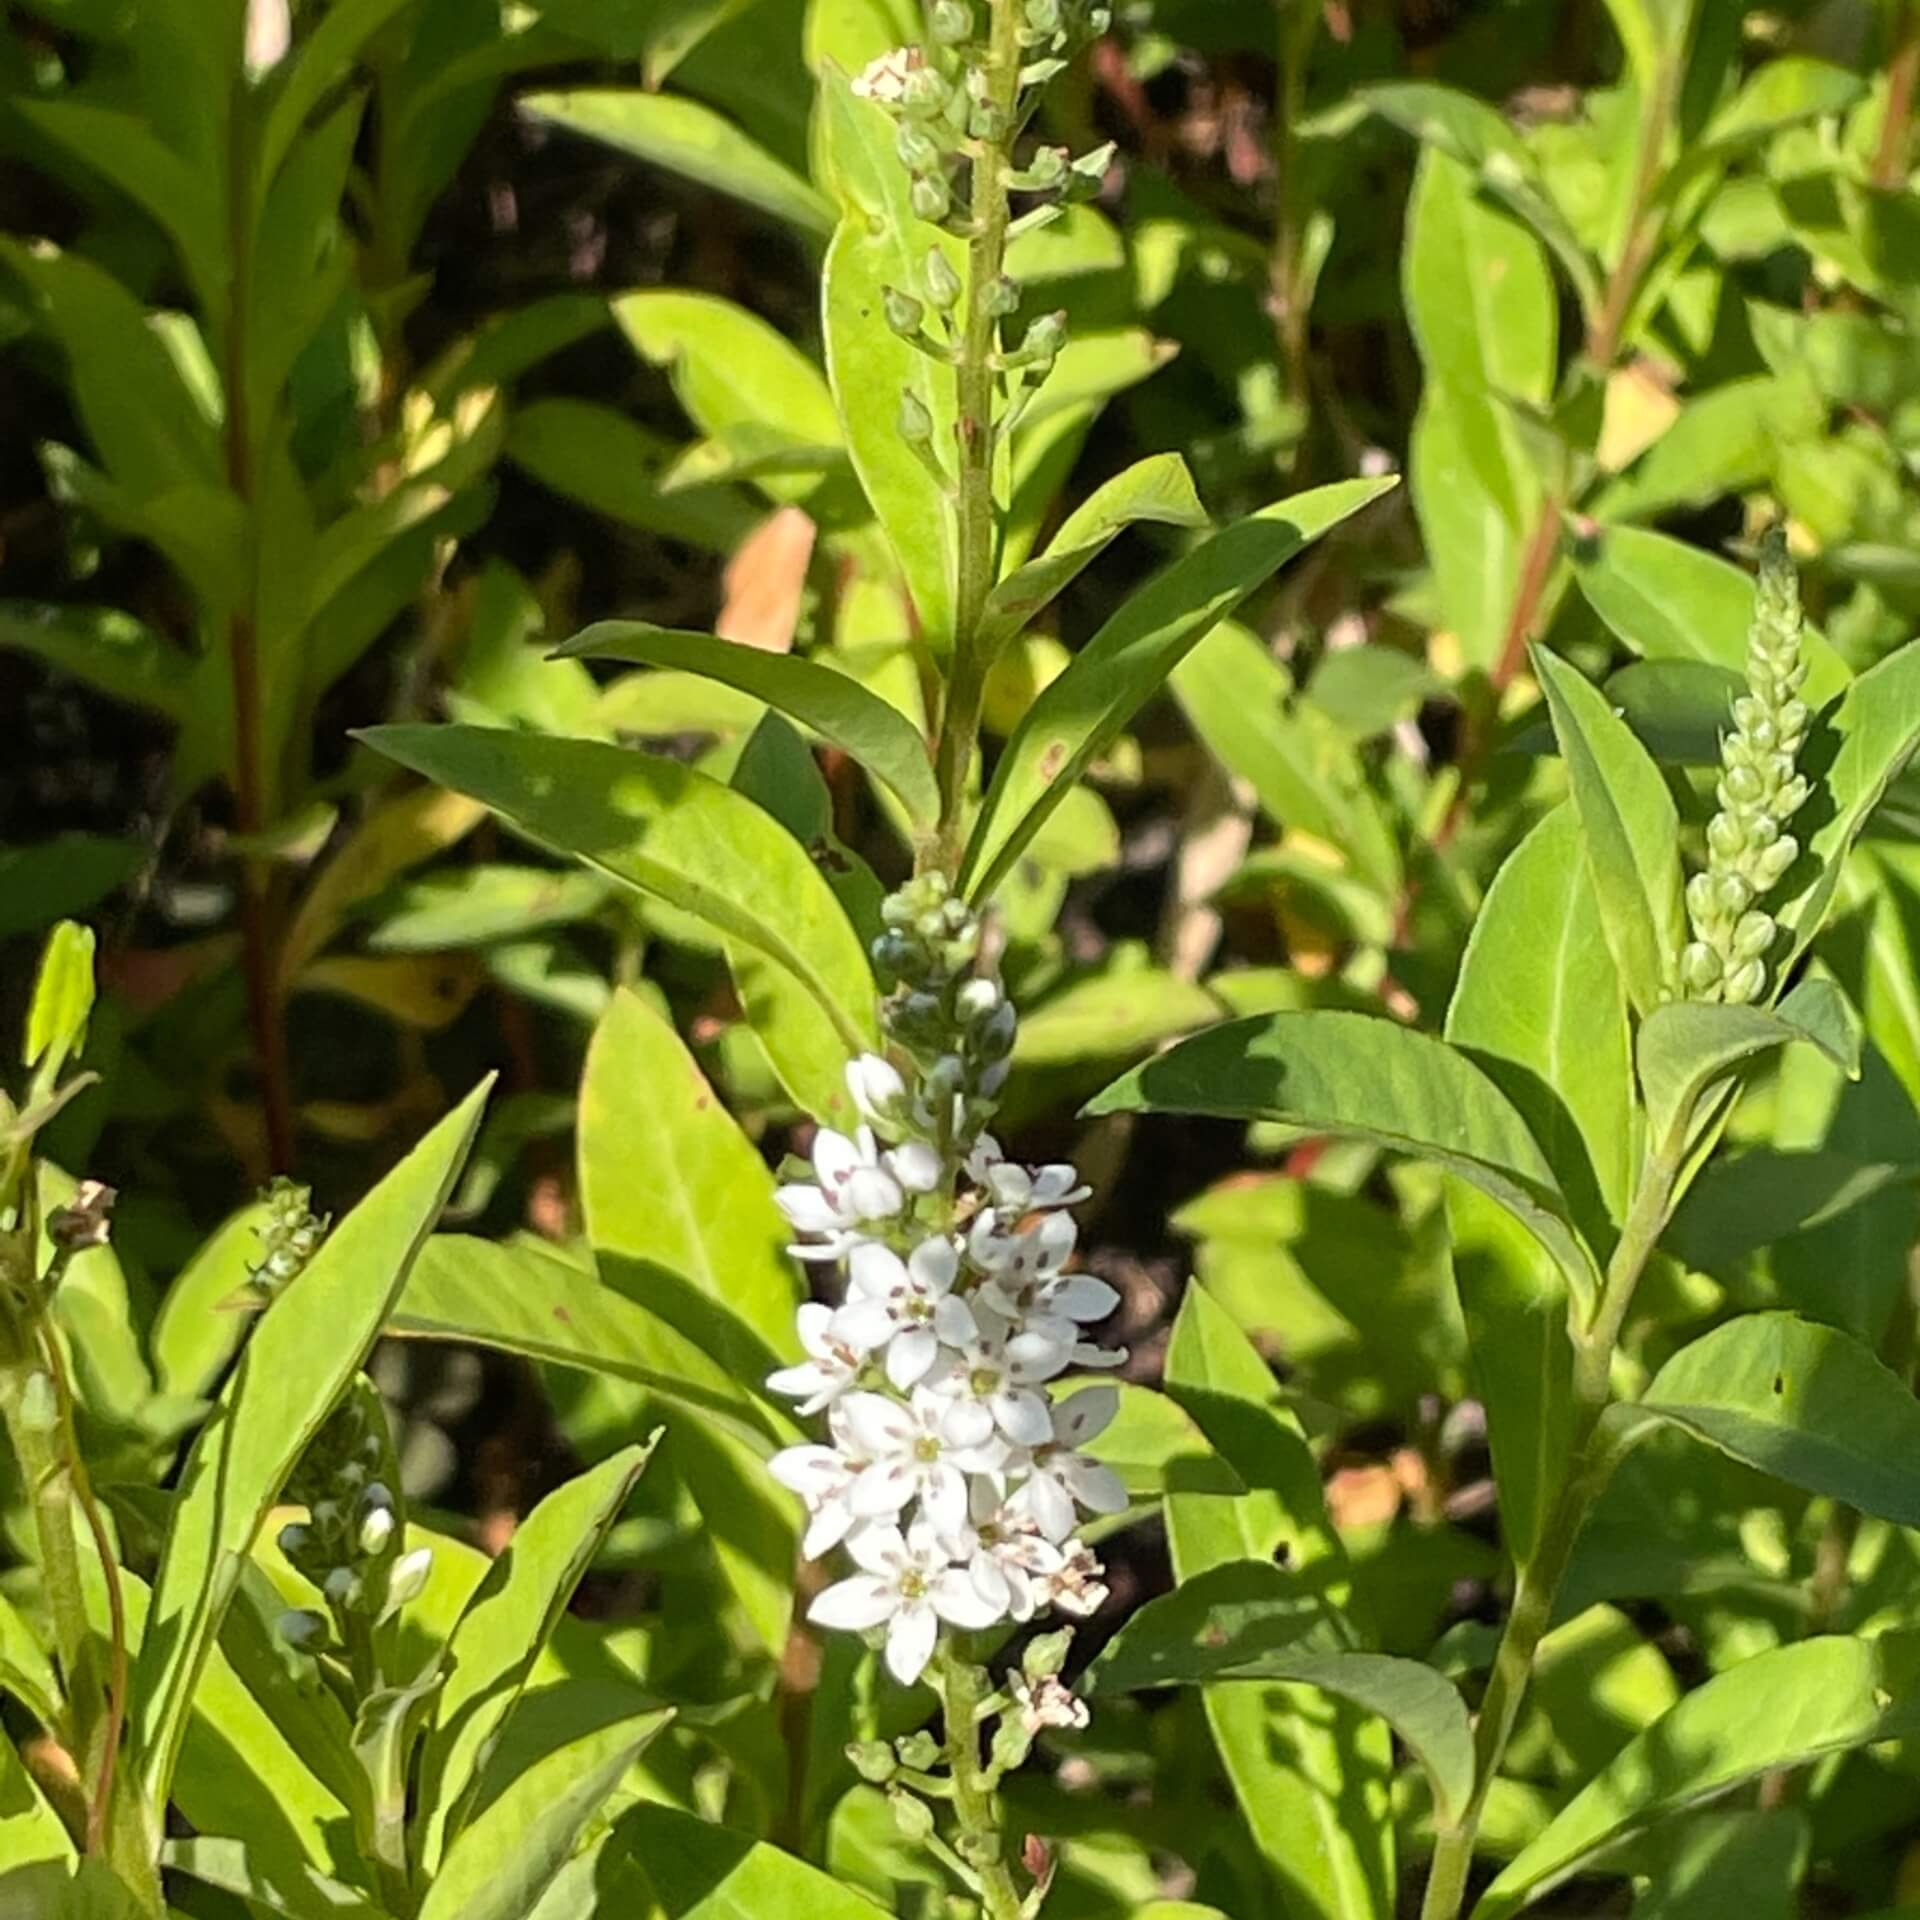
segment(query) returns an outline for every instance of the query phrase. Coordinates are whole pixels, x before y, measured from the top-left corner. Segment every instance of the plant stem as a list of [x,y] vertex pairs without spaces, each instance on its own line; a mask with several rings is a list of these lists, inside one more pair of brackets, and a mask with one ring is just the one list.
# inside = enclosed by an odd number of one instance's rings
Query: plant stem
[[1888,192],[1897,189],[1905,182],[1916,83],[1920,81],[1920,4],[1906,0],[1897,13],[1897,38],[1889,69],[1889,85],[1884,116],[1870,176],[1874,187]]
[[1685,58],[1684,48],[1675,51],[1662,67],[1643,118],[1631,202],[1622,251],[1608,279],[1601,307],[1590,327],[1587,350],[1590,359],[1603,380],[1612,367],[1643,276],[1658,242],[1662,222],[1651,206],[1664,164],[1666,143]]
[[1597,1444],[1601,1420],[1611,1400],[1611,1363],[1635,1290],[1667,1221],[1688,1130],[1683,1125],[1647,1162],[1588,1327],[1576,1334],[1574,1426],[1569,1468],[1533,1553],[1519,1569],[1513,1603],[1497,1650],[1475,1729],[1476,1791],[1458,1825],[1438,1833],[1420,1920],[1456,1920],[1464,1901],[1477,1831],[1526,1694],[1538,1648],[1551,1622],[1555,1600],[1589,1509],[1611,1467],[1604,1447]]
[[[231,290],[225,337],[224,370],[226,482],[253,525],[256,487],[251,400],[249,312],[252,292],[255,193],[249,132],[253,103],[244,80],[237,82],[230,120],[232,150],[228,201]],[[286,1039],[278,988],[278,944],[272,870],[257,852],[243,860],[241,925],[250,1032],[259,1076],[271,1171],[287,1171],[292,1159],[292,1123]],[[268,826],[270,812],[262,727],[264,698],[255,618],[258,540],[248,538],[243,589],[229,618],[227,635],[234,724],[232,772],[237,830],[244,836],[258,836]]]
[[958,870],[968,774],[977,740],[988,667],[978,640],[982,615],[996,576],[999,528],[993,489],[998,437],[995,418],[999,322],[993,304],[1004,269],[1009,218],[1006,164],[1011,145],[1021,57],[1017,0],[992,0],[985,101],[997,136],[972,141],[968,261],[960,361],[956,372],[958,440],[956,602],[950,676],[935,758],[941,806],[933,862],[950,875]]
[[945,1647],[939,1655],[948,1760],[953,1790],[952,1797],[962,1842],[960,1852],[979,1880],[984,1920],[1021,1920],[1024,1905],[1007,1864],[992,1792],[986,1783],[979,1750],[978,1711],[981,1698],[980,1671],[951,1649]]
[[[1304,273],[1307,233],[1296,130],[1305,108],[1307,59],[1322,22],[1320,7],[1278,6],[1278,83],[1275,102],[1272,149],[1277,181],[1277,217],[1269,285],[1272,312],[1286,374],[1289,398],[1304,408],[1309,394],[1309,302]],[[1296,455],[1295,480],[1299,480],[1304,459],[1304,448]]]

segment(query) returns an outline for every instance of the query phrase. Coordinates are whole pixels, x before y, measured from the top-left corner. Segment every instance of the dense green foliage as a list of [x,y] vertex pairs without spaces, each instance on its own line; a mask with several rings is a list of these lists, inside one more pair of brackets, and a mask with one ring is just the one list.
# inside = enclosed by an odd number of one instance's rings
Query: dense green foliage
[[1920,1908],[1920,618],[1920,3],[1463,0],[12,0],[0,25],[0,681],[0,1173],[0,1915],[203,1920],[941,1920],[1502,1920],[1519,1912],[1784,1920]]

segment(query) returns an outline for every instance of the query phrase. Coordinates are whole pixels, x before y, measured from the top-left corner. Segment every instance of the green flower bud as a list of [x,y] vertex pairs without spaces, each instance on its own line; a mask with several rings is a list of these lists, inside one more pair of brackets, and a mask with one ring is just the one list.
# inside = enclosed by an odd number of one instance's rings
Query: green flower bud
[[1760,852],[1754,862],[1759,890],[1763,892],[1777,884],[1793,864],[1799,853],[1799,844],[1793,836],[1783,834]]
[[933,435],[933,419],[927,407],[911,389],[903,389],[900,398],[898,417],[898,432],[909,445],[931,446]]
[[280,1639],[290,1647],[302,1651],[310,1650],[325,1642],[330,1627],[324,1616],[310,1609],[290,1609],[280,1614],[275,1623],[275,1629]]
[[956,47],[973,37],[975,23],[971,7],[962,0],[935,0],[929,15],[930,29],[935,40],[942,44]]
[[1731,957],[1741,962],[1765,955],[1776,939],[1777,927],[1771,916],[1762,911],[1749,911],[1736,925],[1730,943]]
[[1017,310],[1020,300],[1020,287],[1010,278],[1002,274],[988,285],[982,296],[984,309],[990,317],[997,319],[1009,317]]
[[846,1756],[862,1779],[871,1784],[885,1786],[898,1770],[894,1754],[883,1741],[851,1742],[845,1749]]
[[1070,1652],[1075,1630],[1069,1626],[1035,1636],[1022,1655],[1022,1673],[1031,1682],[1057,1675],[1063,1671]]
[[921,1772],[928,1772],[940,1763],[943,1748],[927,1732],[921,1730],[895,1739],[894,1750],[900,1764]]
[[923,275],[929,299],[937,311],[951,312],[958,303],[964,290],[961,279],[940,248],[935,247],[928,250]]
[[1720,957],[1713,947],[1700,940],[1687,945],[1682,955],[1681,966],[1682,979],[1689,992],[1698,997],[1706,996],[1717,988],[1723,976],[1723,969]]
[[1763,961],[1756,958],[1744,962],[1729,975],[1722,988],[1722,998],[1729,1005],[1746,1005],[1758,1000],[1764,990],[1766,979],[1766,969]]
[[888,325],[893,332],[905,338],[911,338],[921,331],[926,311],[920,301],[892,286],[885,286],[882,291],[883,310]]
[[924,1843],[935,1831],[935,1820],[931,1808],[914,1796],[897,1787],[889,1790],[888,1799],[898,1831],[910,1842]]
[[936,223],[946,218],[951,208],[951,190],[943,174],[935,173],[921,173],[914,178],[910,190],[910,205],[916,217],[926,221]]
[[1722,860],[1730,860],[1739,856],[1746,848],[1747,838],[1741,822],[1731,814],[1719,813],[1708,823],[1707,836],[1710,853]]

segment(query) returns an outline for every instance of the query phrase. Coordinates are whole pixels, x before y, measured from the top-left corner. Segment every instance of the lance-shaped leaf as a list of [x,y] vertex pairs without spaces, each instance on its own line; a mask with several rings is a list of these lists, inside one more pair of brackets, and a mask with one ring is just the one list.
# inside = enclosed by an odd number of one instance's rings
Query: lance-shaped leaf
[[446,787],[478,798],[538,842],[573,855],[609,876],[692,914],[786,968],[815,998],[852,1053],[877,1045],[875,993],[867,955],[826,880],[797,841],[752,801],[681,763],[597,742],[459,726],[388,726],[358,736],[390,757]]
[[753,1401],[742,1381],[668,1321],[558,1254],[530,1243],[506,1244],[458,1235],[436,1235],[425,1246],[386,1328],[394,1336],[469,1342],[570,1368],[604,1373],[654,1392],[767,1455],[789,1435],[788,1425]]
[[628,1810],[617,1823],[613,1845],[638,1864],[666,1920],[810,1920],[883,1920],[885,1910],[809,1864],[771,1844],[665,1805],[644,1803]]
[[[1283,1680],[1261,1687],[1208,1687],[1202,1701],[1212,1738],[1275,1890],[1284,1892],[1287,1910],[1330,1920],[1370,1920],[1388,1907],[1394,1876],[1391,1822],[1343,1819],[1341,1809],[1383,1803],[1392,1765],[1386,1728],[1346,1702],[1328,1705]],[[1348,1599],[1350,1579],[1343,1546],[1327,1518],[1318,1470],[1297,1419],[1280,1402],[1271,1370],[1241,1328],[1201,1285],[1187,1289],[1168,1349],[1165,1387],[1248,1482],[1245,1494],[1169,1493],[1165,1509],[1168,1542],[1178,1580],[1191,1583],[1216,1567],[1284,1555],[1289,1569],[1316,1589],[1329,1634],[1341,1632],[1336,1609]]]
[[[822,315],[827,372],[853,467],[899,564],[922,635],[937,656],[950,654],[955,630],[957,527],[947,485],[929,465],[944,461],[950,474],[957,451],[957,408],[953,375],[892,330],[886,321],[886,288],[912,294],[921,286],[926,253],[936,231],[911,211],[908,176],[897,160],[893,121],[876,103],[854,96],[846,75],[832,69],[822,76],[817,114],[822,158],[842,211],[823,268]],[[918,455],[902,435],[903,406],[915,412],[928,435]]]
[[704,634],[670,630],[640,622],[610,621],[591,626],[559,648],[556,657],[608,659],[699,674],[759,699],[839,747],[891,789],[919,825],[929,825],[938,813],[938,793],[924,741],[904,714],[846,674],[809,659],[770,652]]
[[1721,1273],[1733,1268],[1747,1255],[1778,1241],[1836,1220],[1895,1186],[1920,1179],[1920,1165],[1858,1160],[1849,1154],[1825,1149],[1794,1151],[1757,1147],[1733,1155],[1716,1157],[1692,1183],[1662,1235],[1662,1244],[1690,1266],[1702,1272]]
[[352,1211],[264,1316],[186,1461],[155,1580],[150,1618],[134,1678],[132,1722],[149,1805],[165,1806],[179,1747],[236,1566],[249,1549],[292,1468],[358,1370],[448,1197],[479,1123],[490,1081],[470,1094]]
[[1173,453],[1144,458],[1101,486],[1061,526],[1043,554],[1019,567],[992,590],[983,614],[977,643],[988,661],[1083,570],[1126,526],[1143,521],[1188,528],[1205,527],[1209,520],[1183,458]]
[[1799,983],[1775,1009],[1677,1001],[1657,1009],[1643,1022],[1636,1044],[1637,1064],[1653,1137],[1660,1141],[1685,1122],[1705,1092],[1743,1063],[1791,1041],[1804,1041],[1826,1054],[1852,1078],[1860,1074],[1859,1023],[1832,981],[1816,976]]
[[1903,1526],[1920,1526],[1920,1399],[1855,1336],[1784,1311],[1741,1315],[1686,1346],[1661,1368],[1639,1402],[1615,1408],[1608,1418],[1623,1441],[1640,1438],[1654,1420],[1672,1424],[1741,1461],[1803,1490],[1832,1497]]
[[1055,808],[1190,649],[1295,553],[1397,483],[1391,478],[1339,482],[1280,501],[1217,533],[1175,562],[1129,600],[1036,699],[1008,744],[993,777],[963,861],[960,884],[971,899],[989,898]]
[[1090,1695],[1238,1680],[1300,1682],[1337,1695],[1386,1720],[1425,1768],[1433,1785],[1436,1815],[1443,1825],[1458,1820],[1472,1794],[1475,1775],[1473,1738],[1464,1702],[1451,1681],[1419,1662],[1354,1650],[1342,1625],[1306,1581],[1268,1562],[1248,1560],[1217,1566],[1184,1582],[1175,1592],[1152,1601],[1129,1621],[1090,1667],[1080,1690]]
[[535,1506],[468,1602],[447,1643],[446,1678],[435,1697],[421,1752],[417,1852],[430,1872],[461,1831],[462,1803],[499,1738],[575,1589],[627,1502],[658,1437],[641,1446],[628,1447],[565,1483]]
[[420,1920],[526,1920],[632,1763],[673,1718],[671,1707],[626,1717],[546,1753],[506,1784],[451,1845],[419,1910]]
[[531,94],[520,102],[525,111],[727,194],[809,234],[824,236],[832,230],[832,210],[819,193],[804,179],[715,110],[682,95],[629,88]]
[[1473,1909],[1473,1920],[1506,1920],[1589,1866],[1601,1864],[1605,1851],[1660,1819],[1766,1773],[1911,1732],[1917,1720],[1911,1648],[1901,1635],[1874,1640],[1827,1635],[1771,1650],[1715,1676],[1685,1696],[1652,1726],[1629,1742],[1507,1866]]
[[1541,647],[1532,654],[1568,772],[1605,933],[1630,999],[1643,1017],[1661,1004],[1687,934],[1675,802],[1655,761],[1597,688],[1575,669]]
[[322,1874],[309,1865],[262,1861],[243,1839],[202,1836],[165,1842],[161,1852],[162,1866],[237,1897],[252,1908],[293,1920],[388,1920],[383,1910],[369,1897]]
[[1087,1113],[1151,1110],[1277,1121],[1305,1132],[1358,1138],[1444,1167],[1482,1190],[1513,1214],[1558,1261],[1579,1294],[1589,1298],[1597,1282],[1591,1255],[1570,1224],[1564,1196],[1537,1142],[1506,1096],[1463,1054],[1439,1040],[1384,1019],[1341,1012],[1311,1011],[1264,1015],[1225,1024],[1189,1039],[1121,1077],[1087,1106]]
[[[1815,795],[1799,820],[1805,831],[1813,876],[1773,911],[1793,936],[1788,964],[1806,948],[1821,927],[1838,886],[1847,855],[1891,784],[1920,747],[1920,642],[1910,642],[1853,682],[1835,708],[1819,720],[1803,754],[1803,766],[1815,784]],[[1799,878],[1799,866],[1789,872],[1790,881]]]

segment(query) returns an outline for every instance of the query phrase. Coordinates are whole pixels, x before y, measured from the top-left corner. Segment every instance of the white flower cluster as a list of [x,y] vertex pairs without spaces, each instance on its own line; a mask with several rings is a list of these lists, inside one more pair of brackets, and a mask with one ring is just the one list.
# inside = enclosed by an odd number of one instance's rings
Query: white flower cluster
[[831,1444],[790,1447],[770,1462],[775,1477],[802,1497],[811,1518],[802,1550],[814,1559],[843,1544],[860,1571],[820,1593],[808,1617],[828,1627],[862,1631],[885,1627],[888,1667],[910,1685],[931,1660],[942,1621],[966,1631],[1032,1618],[1050,1605],[1084,1617],[1105,1599],[1101,1564],[1076,1534],[1080,1513],[1118,1513],[1128,1501],[1117,1475],[1081,1450],[1115,1418],[1118,1390],[1097,1384],[1055,1399],[1048,1390],[1074,1365],[1108,1369],[1126,1356],[1090,1343],[1086,1330],[1116,1308],[1119,1295],[1096,1277],[1067,1271],[1078,1231],[1067,1209],[1087,1195],[1071,1165],[1029,1168],[1006,1160],[989,1134],[965,1138],[969,1103],[949,1093],[937,1067],[914,1092],[889,1061],[866,1055],[849,1067],[848,1085],[863,1122],[852,1137],[823,1128],[814,1137],[811,1180],[781,1187],[777,1200],[802,1240],[790,1250],[802,1261],[838,1264],[846,1277],[841,1305],[803,1304],[797,1326],[808,1360],[771,1376],[770,1388],[828,1416]]

